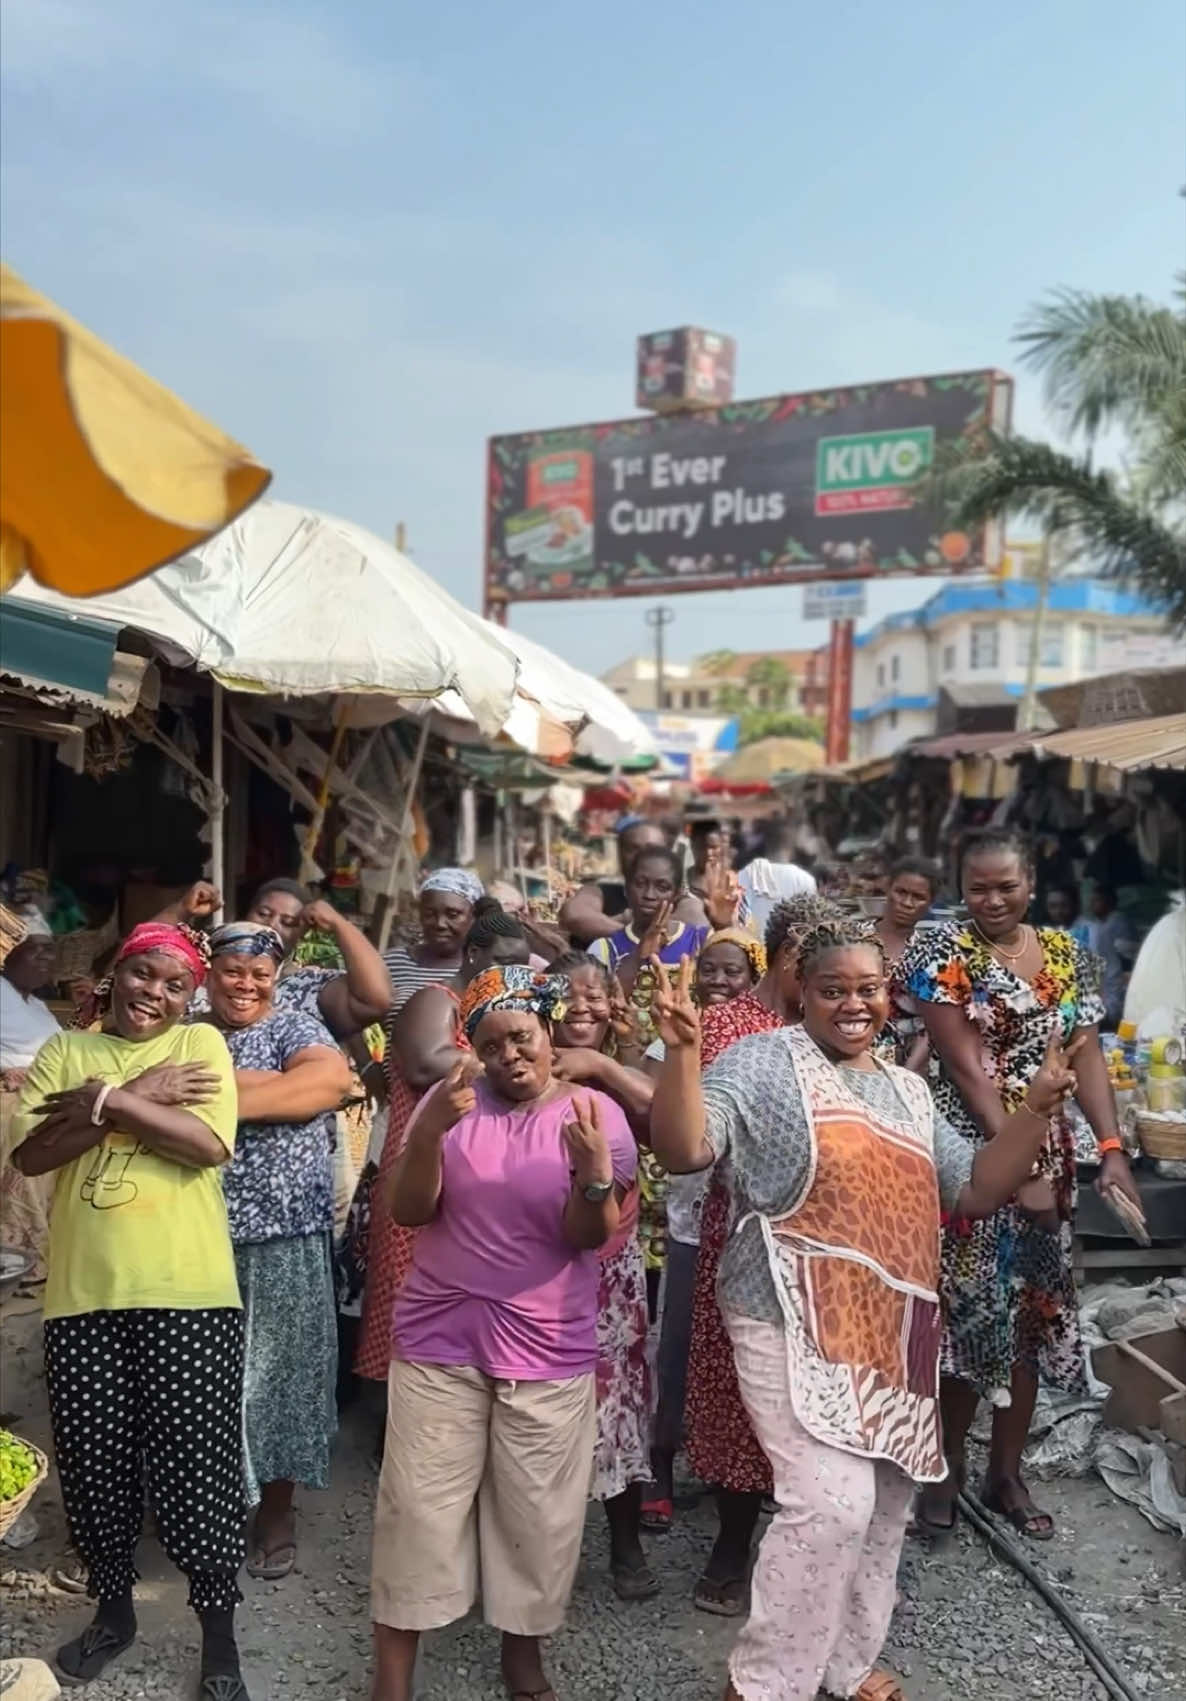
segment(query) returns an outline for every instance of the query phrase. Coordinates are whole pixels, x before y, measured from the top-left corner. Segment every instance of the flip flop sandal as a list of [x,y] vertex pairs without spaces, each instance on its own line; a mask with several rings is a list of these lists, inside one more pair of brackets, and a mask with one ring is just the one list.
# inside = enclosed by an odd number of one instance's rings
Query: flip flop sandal
[[1054,1520],[1052,1516],[1035,1508],[1030,1500],[1029,1511],[1023,1503],[1007,1507],[1003,1504],[998,1491],[982,1493],[981,1500],[986,1509],[1004,1520],[1019,1533],[1034,1541],[1045,1542],[1053,1539],[1055,1532]]
[[103,1623],[93,1623],[77,1638],[59,1649],[55,1657],[56,1673],[61,1683],[68,1688],[92,1682],[100,1676],[109,1663],[129,1648],[136,1639],[136,1630],[124,1637]]
[[907,1701],[907,1697],[898,1680],[886,1671],[876,1670],[867,1677],[857,1691],[853,1701]]
[[715,1616],[734,1618],[745,1615],[747,1610],[748,1576],[720,1580],[701,1575],[694,1592],[693,1602],[696,1609]]
[[666,1533],[671,1530],[674,1514],[674,1505],[671,1498],[643,1501],[640,1514],[640,1527],[653,1533]]
[[615,1592],[621,1600],[632,1602],[644,1601],[656,1597],[661,1591],[661,1584],[650,1567],[645,1562],[642,1566],[630,1567],[622,1564],[610,1567]]
[[257,1580],[276,1581],[286,1578],[294,1569],[297,1551],[296,1544],[291,1541],[271,1550],[257,1548],[245,1568],[249,1576]]
[[236,1674],[211,1674],[204,1677],[201,1681],[198,1693],[200,1701],[249,1701],[248,1692],[241,1677]]
[[53,1587],[64,1592],[85,1597],[88,1589],[88,1570],[81,1560],[74,1555],[70,1555],[50,1571],[49,1580]]

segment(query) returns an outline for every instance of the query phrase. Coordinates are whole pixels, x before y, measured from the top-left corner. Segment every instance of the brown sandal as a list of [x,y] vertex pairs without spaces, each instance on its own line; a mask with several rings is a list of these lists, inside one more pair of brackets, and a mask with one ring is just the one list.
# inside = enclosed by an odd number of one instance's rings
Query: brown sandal
[[907,1701],[907,1697],[898,1680],[889,1672],[882,1670],[875,1670],[864,1681],[856,1693],[853,1701]]

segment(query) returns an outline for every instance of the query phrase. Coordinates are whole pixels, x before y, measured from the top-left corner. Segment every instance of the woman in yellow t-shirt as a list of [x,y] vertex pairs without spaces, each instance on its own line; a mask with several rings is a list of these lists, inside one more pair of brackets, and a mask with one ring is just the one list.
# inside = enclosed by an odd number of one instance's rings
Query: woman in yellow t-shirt
[[184,928],[150,922],[124,940],[103,999],[100,1030],[55,1034],[41,1049],[30,1068],[18,1110],[24,1136],[13,1162],[27,1176],[55,1173],[45,1308],[45,1356],[56,1459],[70,1532],[99,1608],[92,1624],[56,1654],[60,1674],[72,1684],[94,1680],[136,1637],[132,1592],[146,1481],[163,1547],[190,1582],[190,1602],[202,1625],[202,1701],[246,1701],[234,1635],[237,1577],[244,1555],[241,1416],[244,1348],[242,1314],[219,1171],[233,1153],[237,1113],[234,1075],[226,1044],[210,1025],[182,1026],[187,1005],[207,972],[204,942]]

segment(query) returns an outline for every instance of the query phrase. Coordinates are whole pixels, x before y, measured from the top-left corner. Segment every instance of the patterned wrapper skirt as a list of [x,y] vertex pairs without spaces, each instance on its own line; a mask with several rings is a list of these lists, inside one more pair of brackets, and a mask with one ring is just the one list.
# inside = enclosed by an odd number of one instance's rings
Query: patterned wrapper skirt
[[329,1486],[331,1448],[336,1429],[337,1330],[331,1237],[326,1233],[235,1246],[235,1256],[246,1326],[244,1398],[245,1476],[248,1503],[258,1504],[261,1484],[285,1479],[319,1490]]
[[688,1362],[685,1413],[686,1454],[692,1470],[704,1483],[733,1492],[773,1494],[773,1475],[769,1461],[758,1442],[741,1398],[732,1345],[717,1300],[717,1275],[728,1232],[729,1204],[726,1188],[714,1178],[703,1212],[699,1254],[696,1270],[691,1339]]
[[361,1329],[354,1367],[357,1376],[386,1384],[391,1360],[392,1318],[395,1301],[411,1268],[417,1230],[398,1226],[381,1206],[382,1194],[402,1149],[406,1125],[420,1098],[394,1071],[389,1075],[390,1093],[386,1136],[373,1188]]
[[652,1377],[648,1354],[648,1315],[645,1255],[637,1233],[602,1263],[597,1327],[598,1359],[596,1370],[597,1418],[591,1497],[601,1502],[623,1493],[631,1484],[648,1482],[652,1473],[649,1454],[652,1411]]

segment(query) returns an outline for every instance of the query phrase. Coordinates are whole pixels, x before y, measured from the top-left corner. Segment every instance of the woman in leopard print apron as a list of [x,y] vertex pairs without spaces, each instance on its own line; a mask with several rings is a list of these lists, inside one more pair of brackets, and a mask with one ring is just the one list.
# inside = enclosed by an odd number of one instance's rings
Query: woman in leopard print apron
[[729,1186],[732,1230],[720,1267],[719,1291],[746,1409],[773,1468],[778,1511],[763,1541],[753,1577],[751,1613],[733,1652],[727,1701],[813,1701],[819,1689],[858,1701],[905,1701],[897,1680],[875,1667],[893,1608],[897,1565],[915,1482],[934,1481],[944,1473],[938,1410],[940,1208],[975,1217],[994,1211],[1028,1173],[1046,1136],[1047,1122],[1075,1084],[1068,1056],[1053,1038],[1041,1070],[997,1139],[978,1151],[935,1115],[923,1081],[872,1054],[889,1009],[883,948],[867,923],[824,922],[803,937],[799,957],[804,1023],[742,1039],[700,1076],[700,1018],[690,996],[690,965],[673,985],[659,968],[656,1013],[666,1050],[652,1107],[653,1149],[675,1174],[721,1164]]

